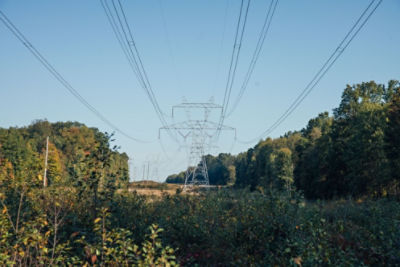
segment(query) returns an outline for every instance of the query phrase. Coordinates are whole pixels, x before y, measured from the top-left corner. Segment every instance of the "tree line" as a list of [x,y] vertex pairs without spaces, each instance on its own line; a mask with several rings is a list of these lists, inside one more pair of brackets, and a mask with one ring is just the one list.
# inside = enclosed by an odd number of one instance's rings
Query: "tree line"
[[[113,136],[76,122],[56,123],[37,121],[26,127],[0,128],[0,266],[173,266],[180,263],[185,266],[202,265],[224,266],[251,265],[324,265],[328,266],[381,265],[398,266],[400,262],[398,243],[399,201],[389,199],[371,200],[305,201],[301,190],[307,198],[330,198],[352,196],[374,196],[399,195],[400,87],[398,81],[390,81],[386,86],[371,82],[346,87],[339,107],[331,115],[323,113],[310,120],[306,127],[300,131],[290,132],[279,138],[267,138],[245,152],[235,156],[227,154],[206,157],[211,183],[233,185],[192,193],[178,192],[174,195],[164,195],[157,199],[152,199],[128,190],[128,156],[113,145]],[[43,188],[44,157],[46,136],[50,136],[48,164],[48,186]]]
[[[11,127],[7,129],[0,128],[0,173],[12,177],[27,176],[25,170],[30,170],[29,178],[32,185],[41,185],[43,178],[46,144],[46,137],[49,136],[48,153],[48,167],[47,176],[49,183],[73,185],[82,188],[86,186],[96,187],[100,191],[113,189],[129,182],[128,157],[126,153],[119,153],[116,146],[110,147],[112,140],[112,134],[102,133],[96,128],[89,128],[79,122],[61,122],[51,123],[45,120],[37,120],[27,127]],[[88,180],[96,180],[93,185],[86,185]]]
[[[162,246],[158,236],[161,231],[158,226],[150,223],[143,224],[142,230],[136,233],[137,239],[133,240],[132,228],[122,222],[127,206],[135,206],[136,201],[131,201],[126,190],[129,182],[128,154],[118,152],[118,147],[112,145],[112,134],[102,133],[96,128],[89,128],[78,122],[64,122],[50,123],[45,120],[39,120],[26,127],[0,128],[0,266],[7,266],[117,266],[130,266],[134,264],[141,266],[167,264],[174,265],[173,249]],[[46,139],[49,135],[47,185],[43,181],[44,175]]]
[[[307,198],[331,198],[351,196],[376,196],[399,195],[400,177],[400,85],[398,81],[392,80],[385,84],[378,84],[373,81],[352,85],[347,85],[343,92],[339,106],[333,110],[333,116],[326,112],[321,113],[317,117],[310,119],[306,127],[298,131],[289,132],[278,138],[267,138],[246,151],[235,156],[226,154],[221,154],[215,157],[210,155],[205,157],[209,170],[210,184],[233,184],[238,188],[249,187],[253,190],[257,189],[301,190]],[[184,171],[178,175],[170,175],[166,181],[178,183],[184,180]]]

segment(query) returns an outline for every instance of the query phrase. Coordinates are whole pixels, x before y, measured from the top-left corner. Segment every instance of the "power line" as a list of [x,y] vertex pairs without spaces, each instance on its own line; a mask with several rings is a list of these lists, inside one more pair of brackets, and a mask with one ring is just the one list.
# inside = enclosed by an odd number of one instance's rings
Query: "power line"
[[158,111],[154,102],[154,99],[151,94],[147,87],[145,80],[144,80],[139,67],[138,60],[135,56],[134,52],[132,51],[131,46],[132,41],[129,41],[127,37],[127,32],[124,28],[122,21],[118,14],[117,8],[115,5],[114,1],[112,2],[114,10],[117,15],[118,19],[116,19],[111,9],[106,0],[100,0],[100,1],[105,12],[108,20],[117,39],[130,65],[133,72],[137,78],[141,86],[149,98],[153,106],[156,110],[157,115],[159,116]]
[[119,27],[107,2],[107,1],[100,0],[101,3],[106,15],[108,20],[117,39],[124,53],[124,54],[128,61],[132,69],[132,70],[139,80],[137,69],[136,71],[135,65],[136,67],[134,60],[130,57],[128,45],[124,38],[120,28]]
[[190,140],[190,151],[188,157],[188,166],[185,177],[185,188],[190,185],[209,185],[207,165],[205,161],[206,150],[206,143],[213,138],[213,133],[215,133],[218,127],[220,131],[225,130],[236,131],[236,129],[228,126],[218,124],[218,123],[208,120],[212,110],[218,112],[223,109],[221,105],[217,105],[211,102],[209,103],[186,103],[186,102],[172,107],[172,114],[174,114],[174,109],[184,109],[188,114],[192,110],[203,112],[201,119],[191,119],[190,113],[188,115],[188,119],[181,122],[172,124],[165,127],[161,127],[159,131],[159,137],[162,130],[166,130],[168,128],[174,129],[181,136],[184,141]]
[[379,0],[377,4],[373,5],[378,0],[372,0],[352,27],[334,51],[312,79],[303,90],[299,96],[295,99],[289,107],[268,129],[263,132],[257,137],[247,141],[240,141],[240,143],[249,144],[259,140],[260,139],[269,134],[285,121],[287,117],[291,115],[293,112],[303,101],[310,93],[330,69],[337,60],[353,40],[383,1],[384,0]]
[[[237,66],[238,64],[241,47],[247,20],[248,12],[251,0],[248,0],[246,9],[243,21],[244,21],[242,25],[240,35],[238,35],[241,21],[242,17],[243,5],[243,0],[242,0],[241,4],[241,8],[238,22],[236,30],[235,39],[232,54],[229,70],[227,83],[224,96],[223,105],[224,108],[223,113],[225,116],[227,106],[229,105],[229,101],[231,92],[235,78]],[[239,42],[238,44],[238,40],[239,38]]]
[[83,97],[79,93],[48,61],[33,45],[18,29],[4,13],[0,9],[0,19],[3,23],[18,40],[22,43],[41,64],[64,86],[65,90],[66,89],[87,108],[102,121],[114,130],[127,138],[136,142],[144,143],[148,143],[150,142],[133,137],[121,130],[115,125],[105,117]]
[[[140,85],[147,95],[159,119],[163,126],[168,125],[164,117],[166,115],[161,110],[156,98],[149,79],[135,42],[131,29],[128,22],[126,14],[120,0],[117,0],[117,5],[114,0],[111,0],[112,10],[106,0],[100,0],[100,1],[105,12],[108,20],[121,47],[128,61],[131,68],[138,80]],[[172,139],[177,140],[171,131],[168,132]]]
[[[139,65],[138,69],[139,69],[141,76],[142,80],[144,80],[145,88],[149,91],[151,95],[155,105],[158,111],[161,113],[160,108],[155,98],[154,92],[153,91],[150,82],[139,53],[133,37],[133,35],[129,25],[122,5],[120,1],[121,0],[118,0],[118,3],[129,35],[130,40],[128,38],[125,31],[123,27],[122,27],[127,43],[128,41],[130,51],[134,54],[131,49],[131,47],[133,47],[136,54],[136,58],[138,59]],[[121,23],[121,21],[118,13],[115,6],[114,1],[112,1],[117,16],[120,23]]]
[[[215,137],[218,138],[221,130],[221,126],[223,125],[225,117],[226,110],[229,104],[229,100],[231,92],[235,78],[237,66],[238,64],[241,47],[247,20],[248,12],[251,0],[248,0],[246,10],[244,11],[244,0],[242,0],[241,3],[239,16],[236,28],[233,48],[231,58],[228,74],[228,77],[225,90],[222,107],[222,114],[219,121],[219,126],[216,133]],[[243,19],[243,11],[245,14]]]
[[[141,59],[136,46],[133,36],[126,18],[125,13],[121,4],[118,0],[119,5],[125,24],[127,28],[125,29],[124,23],[122,21],[120,15],[116,6],[114,0],[112,0],[112,4],[120,26],[122,30],[126,43],[135,65],[135,69],[138,75],[137,76],[143,88],[147,93],[155,109],[157,114],[160,115],[160,110],[157,102],[156,102],[154,94],[151,88],[151,86],[145,70]],[[135,48],[132,51],[132,45]],[[129,33],[129,38],[128,36]]]
[[272,0],[269,5],[266,17],[261,31],[259,37],[257,44],[255,49],[248,69],[244,80],[238,95],[231,109],[226,116],[229,117],[234,111],[237,107],[246,89],[255,67],[258,60],[264,43],[270,27],[277,5],[279,0]]
[[[127,36],[125,34],[126,41],[128,42],[130,50],[132,52],[131,46],[132,47],[133,45],[139,64],[139,68],[144,79],[141,80],[145,80],[145,87],[151,96],[151,98],[153,101],[153,105],[155,108],[161,122],[164,126],[168,125],[164,117],[165,115],[162,111],[157,101],[153,90],[151,85],[146,71],[144,67],[143,63],[136,45],[134,39],[133,35],[126,16],[122,5],[120,0],[117,0],[124,20],[127,29],[129,34],[130,39],[128,40]],[[175,136],[170,132],[169,133],[170,137],[176,141],[177,141]],[[118,18],[119,18],[119,16],[117,10],[115,10]],[[114,7],[115,9],[114,1],[115,0],[112,0]],[[122,24],[121,25],[123,28]]]

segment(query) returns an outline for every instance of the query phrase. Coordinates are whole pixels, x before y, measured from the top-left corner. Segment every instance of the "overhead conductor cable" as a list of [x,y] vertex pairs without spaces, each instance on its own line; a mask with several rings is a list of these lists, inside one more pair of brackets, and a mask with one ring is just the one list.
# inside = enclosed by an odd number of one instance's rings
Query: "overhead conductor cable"
[[136,142],[145,143],[149,143],[149,141],[145,141],[134,137],[121,130],[114,124],[105,117],[83,97],[79,93],[48,61],[33,45],[18,29],[4,13],[0,9],[0,20],[10,31],[33,55],[67,90],[87,108],[102,121],[115,131],[129,139]]
[[238,141],[244,144],[249,144],[258,141],[272,132],[288,118],[293,112],[304,100],[311,92],[343,53],[367,22],[381,4],[383,0],[372,0],[352,27],[346,35],[323,65],[303,90],[292,103],[286,111],[267,129],[258,136],[250,140],[244,141]]

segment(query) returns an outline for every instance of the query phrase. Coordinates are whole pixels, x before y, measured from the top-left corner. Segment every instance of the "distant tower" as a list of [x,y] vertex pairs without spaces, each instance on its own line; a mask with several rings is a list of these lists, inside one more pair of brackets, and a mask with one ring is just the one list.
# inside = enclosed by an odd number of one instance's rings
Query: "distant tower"
[[205,158],[205,150],[204,148],[207,136],[202,132],[202,128],[193,127],[191,134],[191,144],[189,154],[188,162],[188,166],[185,177],[185,187],[192,185],[209,185],[209,181],[208,172],[207,166]]
[[[208,120],[211,112],[217,109],[222,113],[222,106],[210,102],[208,103],[189,103],[186,102],[172,107],[172,117],[174,117],[174,110],[179,108],[184,109],[188,119],[184,121],[159,128],[162,130],[175,130],[186,142],[190,142],[188,160],[188,165],[185,177],[185,182],[184,189],[195,185],[202,186],[209,186],[209,179],[207,166],[205,158],[206,153],[205,149],[212,141],[216,134],[223,130],[235,130],[234,128],[222,125]],[[194,109],[203,111],[201,113],[203,117],[200,119],[192,119],[192,115],[191,113]]]

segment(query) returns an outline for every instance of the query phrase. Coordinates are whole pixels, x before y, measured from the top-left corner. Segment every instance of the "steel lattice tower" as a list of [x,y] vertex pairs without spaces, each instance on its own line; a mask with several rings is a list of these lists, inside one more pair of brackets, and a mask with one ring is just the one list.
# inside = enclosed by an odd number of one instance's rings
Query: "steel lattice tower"
[[[183,138],[185,142],[189,143],[188,161],[188,165],[185,177],[185,182],[184,189],[195,185],[202,186],[209,186],[209,181],[207,165],[205,158],[206,152],[205,147],[212,142],[214,136],[221,130],[232,130],[236,132],[235,128],[230,127],[219,124],[208,120],[210,113],[214,110],[220,110],[221,114],[223,110],[222,106],[212,103],[183,103],[172,107],[172,117],[174,117],[175,109],[184,109],[187,117],[187,120],[169,125],[164,127],[161,127],[160,130],[173,130],[179,134]],[[191,111],[195,110],[201,110],[202,119],[191,119]]]

